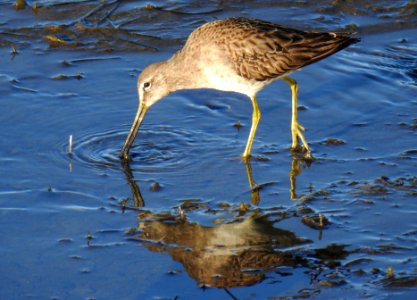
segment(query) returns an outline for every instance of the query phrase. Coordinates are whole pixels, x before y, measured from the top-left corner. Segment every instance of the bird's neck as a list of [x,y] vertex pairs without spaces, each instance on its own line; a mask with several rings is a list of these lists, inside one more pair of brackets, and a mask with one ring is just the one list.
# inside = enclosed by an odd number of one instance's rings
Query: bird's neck
[[179,51],[173,56],[165,62],[167,66],[166,70],[168,71],[166,75],[166,79],[171,91],[190,89],[196,89],[202,87],[199,81],[202,75],[200,69],[195,67],[195,60],[194,62],[188,58]]

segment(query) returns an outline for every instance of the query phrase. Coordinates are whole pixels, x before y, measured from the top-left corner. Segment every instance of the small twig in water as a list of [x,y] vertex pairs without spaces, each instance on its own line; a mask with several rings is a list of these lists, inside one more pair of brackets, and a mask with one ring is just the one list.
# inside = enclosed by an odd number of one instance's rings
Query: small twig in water
[[70,135],[69,136],[69,140],[68,145],[69,143],[68,148],[68,154],[71,155],[72,155],[72,148],[73,142],[73,138],[72,134]]
[[15,5],[16,10],[21,10],[25,8],[26,6],[26,1],[24,0],[16,0]]
[[12,53],[11,51],[12,56],[14,56],[18,54],[19,53],[15,47],[16,46],[12,46]]
[[180,219],[183,223],[186,219],[185,212],[183,210],[181,206],[178,207],[180,218]]
[[392,266],[389,266],[387,270],[387,275],[386,273],[387,278],[394,278],[394,274]]

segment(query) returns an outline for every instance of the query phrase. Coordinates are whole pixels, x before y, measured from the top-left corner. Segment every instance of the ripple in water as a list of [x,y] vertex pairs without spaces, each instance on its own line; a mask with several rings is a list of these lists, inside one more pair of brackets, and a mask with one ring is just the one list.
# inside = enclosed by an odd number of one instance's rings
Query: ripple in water
[[[99,133],[83,136],[74,136],[72,155],[72,159],[76,161],[80,161],[89,165],[102,168],[118,168],[120,165],[117,148],[123,139],[124,133],[115,131]],[[67,150],[68,146],[66,143],[65,150]]]
[[[192,164],[195,159],[202,159],[205,153],[212,153],[208,148],[215,147],[224,150],[228,148],[237,151],[230,143],[208,133],[200,132],[191,132],[175,129],[169,126],[154,126],[150,131],[145,127],[140,130],[130,151],[132,159],[131,167],[138,171],[155,172],[174,170],[185,167]],[[89,134],[79,137],[74,136],[72,156],[72,159],[99,168],[105,168],[118,169],[121,165],[121,161],[119,155],[121,148],[127,136],[127,131],[109,131],[109,132]],[[68,144],[65,144],[63,153],[67,152]],[[204,148],[200,152],[198,148]],[[227,155],[223,150],[223,155]]]

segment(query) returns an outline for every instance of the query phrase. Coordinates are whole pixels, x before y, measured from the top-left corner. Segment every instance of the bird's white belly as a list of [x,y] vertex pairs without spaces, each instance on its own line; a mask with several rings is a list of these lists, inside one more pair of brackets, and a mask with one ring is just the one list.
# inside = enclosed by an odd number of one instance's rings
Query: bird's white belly
[[210,63],[212,64],[207,64],[202,68],[205,79],[206,84],[207,84],[206,88],[210,88],[225,91],[229,91],[241,93],[247,95],[250,97],[257,95],[255,94],[272,81],[267,82],[261,81],[249,80],[240,76],[231,68],[229,66],[216,63]]

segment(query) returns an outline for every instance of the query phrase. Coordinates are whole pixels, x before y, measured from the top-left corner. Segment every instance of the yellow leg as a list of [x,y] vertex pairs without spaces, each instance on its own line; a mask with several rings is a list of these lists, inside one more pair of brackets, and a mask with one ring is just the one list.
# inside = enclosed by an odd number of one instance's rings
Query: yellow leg
[[295,80],[288,77],[283,77],[283,80],[287,82],[291,88],[292,94],[292,119],[291,123],[292,141],[292,149],[295,150],[298,148],[299,142],[298,138],[300,138],[304,147],[306,151],[306,158],[311,160],[311,151],[305,138],[303,132],[306,129],[298,123],[298,108],[297,104],[298,90],[298,86]]
[[242,156],[244,158],[249,158],[253,142],[257,127],[261,117],[261,113],[255,96],[254,96],[250,98],[253,106],[252,123],[250,132],[245,150]]

